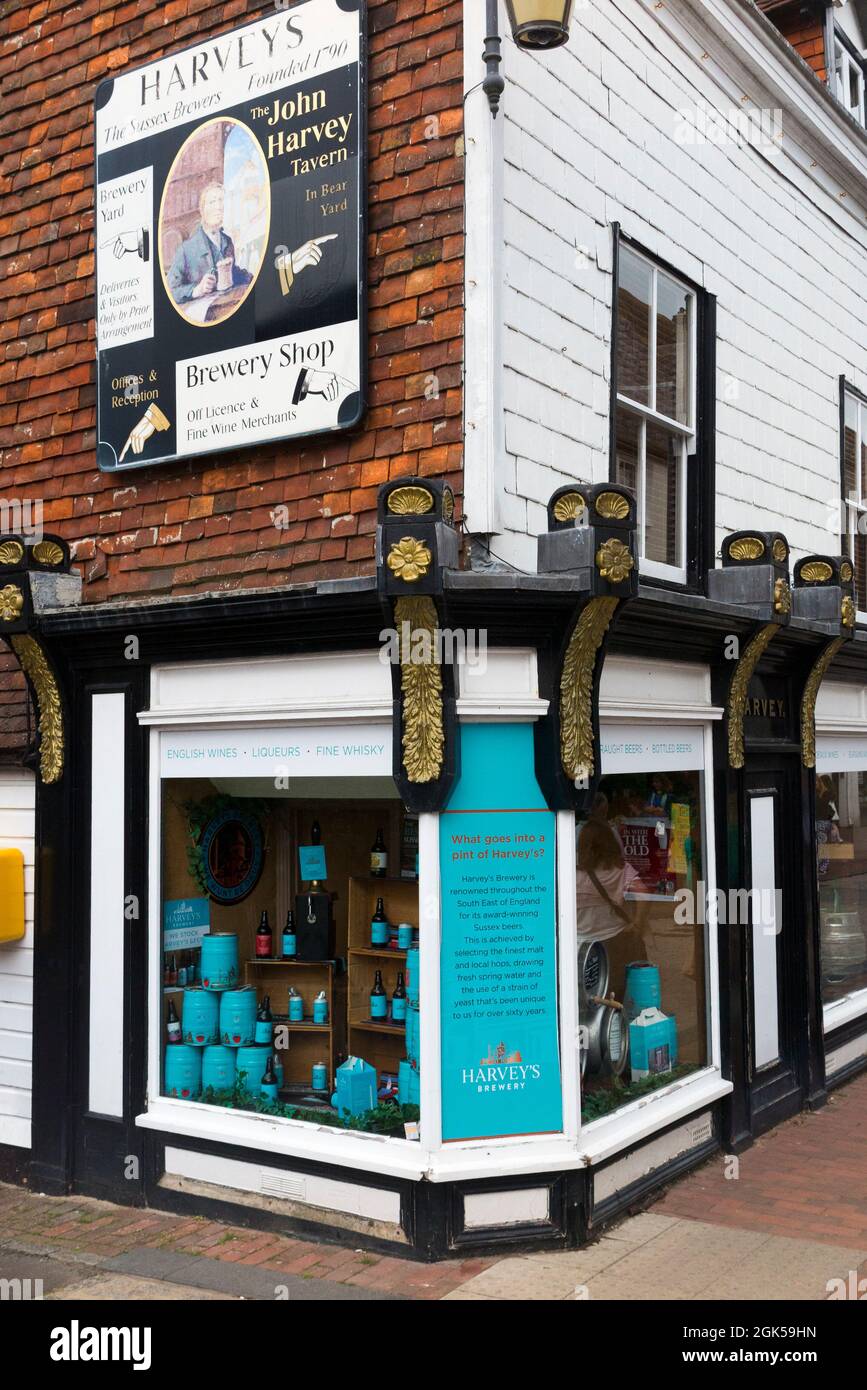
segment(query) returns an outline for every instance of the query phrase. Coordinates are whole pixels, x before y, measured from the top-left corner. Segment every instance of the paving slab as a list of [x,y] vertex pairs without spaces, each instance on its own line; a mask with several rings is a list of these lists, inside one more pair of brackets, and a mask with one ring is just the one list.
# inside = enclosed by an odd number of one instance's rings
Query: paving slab
[[47,1296],[46,1301],[214,1301],[241,1301],[238,1296],[157,1280],[103,1273],[77,1284],[69,1284]]

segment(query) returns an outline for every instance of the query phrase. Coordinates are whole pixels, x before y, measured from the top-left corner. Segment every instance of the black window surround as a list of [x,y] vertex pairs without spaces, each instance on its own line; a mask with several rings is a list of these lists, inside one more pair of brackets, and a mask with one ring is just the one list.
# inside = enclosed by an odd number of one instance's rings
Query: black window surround
[[683,582],[642,575],[642,582],[679,592],[705,593],[707,571],[715,567],[716,399],[716,296],[705,290],[667,261],[649,251],[638,241],[623,234],[620,223],[612,223],[613,261],[609,454],[609,478],[614,482],[617,454],[618,369],[617,361],[620,248],[625,245],[695,295],[696,317],[694,453],[687,455],[685,505],[685,564],[686,578]]
[[839,443],[841,516],[840,551],[851,559],[855,568],[855,587],[858,625],[867,622],[867,501],[863,478],[859,476],[859,461],[857,457],[853,460],[855,473],[854,484],[855,496],[851,495],[852,490],[847,484],[846,434],[846,412],[847,398],[867,410],[867,395],[852,384],[844,374],[839,377]]

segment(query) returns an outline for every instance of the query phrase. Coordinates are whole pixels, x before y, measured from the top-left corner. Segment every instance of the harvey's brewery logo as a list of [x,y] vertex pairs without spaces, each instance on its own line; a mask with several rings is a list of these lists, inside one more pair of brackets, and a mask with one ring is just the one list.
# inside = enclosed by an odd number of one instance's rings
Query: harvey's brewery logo
[[[246,31],[217,39],[207,47],[190,51],[162,64],[155,64],[140,73],[140,99],[142,108],[155,105],[167,99],[198,95],[204,102],[220,100],[220,92],[212,89],[232,71],[242,73],[249,68],[248,91],[256,90],[261,80],[258,75],[266,64],[285,58],[304,44],[305,34],[301,20],[297,17],[262,24]],[[318,65],[319,56],[310,51],[302,61],[290,60],[281,75],[293,82]],[[168,120],[168,113],[159,113],[154,122],[140,126],[144,130]],[[329,52],[329,46],[323,46],[321,53]]]
[[521,1051],[508,1052],[505,1043],[500,1042],[495,1049],[488,1048],[488,1056],[481,1059],[479,1066],[462,1069],[462,1085],[473,1087],[479,1093],[525,1091],[527,1086],[542,1079],[542,1067],[538,1064],[524,1064]]

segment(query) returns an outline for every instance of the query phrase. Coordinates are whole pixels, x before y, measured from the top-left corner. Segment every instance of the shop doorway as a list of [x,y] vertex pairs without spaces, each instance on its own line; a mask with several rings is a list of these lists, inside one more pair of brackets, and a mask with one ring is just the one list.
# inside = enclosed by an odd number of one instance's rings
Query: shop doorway
[[745,865],[744,886],[737,928],[745,933],[746,989],[746,1076],[752,1132],[755,1136],[803,1108],[806,1086],[803,1040],[806,1033],[806,949],[796,886],[800,879],[799,866],[795,863],[794,848],[801,843],[798,812],[799,784],[790,760],[779,757],[745,773]]

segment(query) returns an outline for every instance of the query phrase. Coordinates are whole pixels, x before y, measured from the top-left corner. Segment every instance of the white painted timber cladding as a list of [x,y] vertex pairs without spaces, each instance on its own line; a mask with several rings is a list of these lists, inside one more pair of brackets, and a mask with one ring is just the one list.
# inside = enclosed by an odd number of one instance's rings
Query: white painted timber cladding
[[[794,555],[839,548],[828,521],[830,500],[840,492],[838,381],[841,373],[867,391],[867,181],[860,208],[850,193],[841,198],[829,171],[825,188],[800,168],[805,116],[832,130],[837,116],[802,85],[782,115],[783,149],[765,150],[746,144],[687,144],[675,138],[684,110],[736,111],[743,66],[738,48],[714,37],[712,73],[690,28],[721,11],[733,23],[745,24],[736,0],[696,0],[685,9],[675,0],[661,11],[647,0],[610,0],[577,8],[567,47],[533,56],[505,41],[503,356],[506,452],[499,465],[502,531],[492,549],[523,569],[535,567],[535,536],[545,528],[545,504],[556,487],[577,478],[598,482],[608,477],[612,275],[611,222],[718,297],[717,456],[717,543],[731,531],[753,525],[784,530]],[[858,132],[847,138],[866,167]]]
[[32,773],[19,769],[0,769],[0,848],[19,848],[25,857],[25,936],[21,941],[0,945],[0,1143],[29,1148],[31,1143],[32,1000],[35,804],[35,785]]

